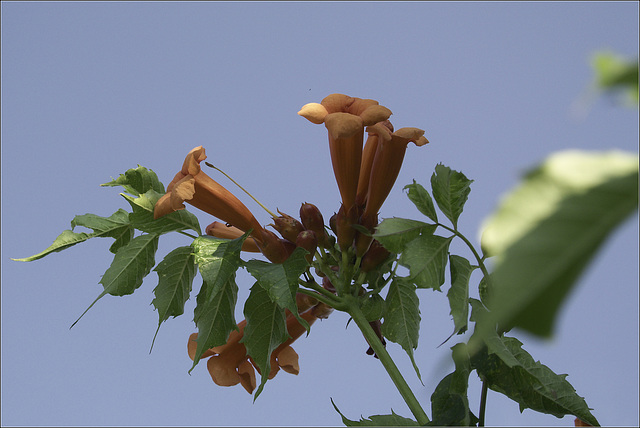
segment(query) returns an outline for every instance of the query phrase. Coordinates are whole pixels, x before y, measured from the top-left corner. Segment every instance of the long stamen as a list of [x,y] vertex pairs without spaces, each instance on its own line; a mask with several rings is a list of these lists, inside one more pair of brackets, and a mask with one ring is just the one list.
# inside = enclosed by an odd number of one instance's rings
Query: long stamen
[[250,197],[259,205],[273,217],[271,218],[276,218],[279,217],[275,214],[265,206],[259,201],[250,193],[245,189],[238,183],[236,181],[223,171],[209,162],[205,161],[204,163],[208,166],[220,172],[224,175],[235,184]]

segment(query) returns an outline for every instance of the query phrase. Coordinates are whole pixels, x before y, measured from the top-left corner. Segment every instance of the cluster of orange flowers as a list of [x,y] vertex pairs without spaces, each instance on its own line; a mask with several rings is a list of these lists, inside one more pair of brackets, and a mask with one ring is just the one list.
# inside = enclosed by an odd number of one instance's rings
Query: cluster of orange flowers
[[[395,131],[389,119],[391,111],[374,100],[356,98],[341,94],[331,94],[319,103],[308,103],[297,113],[315,124],[324,123],[328,131],[331,160],[342,201],[340,208],[330,221],[341,251],[355,251],[356,256],[362,257],[361,269],[366,271],[387,255],[382,247],[368,235],[360,233],[351,225],[362,225],[372,232],[378,223],[378,212],[393,186],[400,170],[408,143],[413,141],[418,147],[428,143],[423,130],[416,128],[402,128]],[[245,240],[242,250],[263,253],[272,263],[283,263],[296,247],[301,246],[309,252],[308,258],[310,262],[317,247],[331,248],[335,243],[326,231],[323,218],[319,210],[312,204],[303,204],[300,211],[301,222],[286,214],[274,218],[274,227],[283,238],[262,227],[247,207],[230,192],[202,171],[200,164],[206,157],[204,148],[200,145],[189,152],[180,170],[167,187],[167,193],[156,202],[153,217],[158,218],[177,210],[184,209],[186,202],[222,220],[225,224],[215,221],[206,228],[206,234],[221,238],[234,239],[251,230],[250,239]],[[210,357],[207,366],[213,380],[217,385],[228,386],[240,383],[250,394],[256,386],[254,365],[241,341],[246,320],[238,324],[239,330],[231,333],[226,344],[206,351],[202,357]],[[290,338],[272,353],[270,379],[281,369],[290,373],[298,374],[298,356],[290,345],[306,330],[291,313],[287,314],[287,326]],[[299,314],[310,324],[318,318],[326,318],[333,309],[299,293],[297,298]],[[197,333],[189,337],[188,348],[190,357],[194,359]],[[368,135],[363,148],[365,131]]]

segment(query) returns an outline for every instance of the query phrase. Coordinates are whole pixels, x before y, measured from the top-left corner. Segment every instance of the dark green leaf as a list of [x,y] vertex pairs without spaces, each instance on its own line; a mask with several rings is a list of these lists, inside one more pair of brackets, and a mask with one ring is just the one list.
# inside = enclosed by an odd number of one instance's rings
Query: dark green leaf
[[195,276],[196,270],[194,259],[193,250],[191,246],[187,246],[177,248],[167,254],[163,260],[158,264],[154,270],[158,273],[159,280],[158,284],[154,290],[155,297],[152,302],[153,306],[158,310],[159,319],[159,323],[152,343],[152,347],[161,324],[171,316],[175,317],[183,314],[185,302],[188,300],[192,287],[192,283]]
[[276,303],[280,308],[289,310],[308,331],[309,329],[309,324],[299,316],[296,303],[296,294],[298,287],[298,280],[302,274],[308,267],[308,263],[305,258],[307,252],[299,246],[284,263],[280,264],[272,263],[256,260],[250,260],[244,265],[250,274],[256,279],[258,284],[266,290],[272,302]]
[[591,412],[583,398],[577,395],[576,391],[565,379],[567,375],[558,375],[546,366],[534,360],[522,347],[522,343],[515,338],[501,337],[502,341],[506,350],[510,355],[509,360],[518,362],[518,364],[510,367],[498,354],[488,353],[486,349],[471,357],[472,366],[487,383],[489,388],[505,395],[518,403],[521,411],[527,408],[540,412],[554,415],[559,418],[569,415],[573,415],[594,426],[599,426],[598,422]]
[[185,209],[176,211],[168,214],[158,219],[154,219],[153,214],[155,204],[162,195],[153,190],[150,190],[136,198],[125,194],[121,194],[130,204],[133,211],[129,216],[131,222],[134,227],[147,233],[163,234],[169,232],[190,229],[195,231],[200,235],[200,226],[197,217]]
[[603,153],[591,153],[569,151],[555,154],[528,175],[522,184],[508,196],[498,210],[486,224],[481,243],[486,254],[496,257],[495,269],[491,276],[493,288],[489,301],[495,321],[505,329],[516,326],[539,336],[550,337],[558,310],[580,275],[613,230],[638,209],[638,156],[619,152]]
[[408,190],[408,196],[410,200],[414,203],[420,212],[432,220],[437,223],[437,214],[431,197],[428,192],[424,187],[413,180],[413,184],[408,185],[403,188]]
[[449,255],[451,275],[451,287],[447,294],[451,310],[450,314],[452,315],[454,322],[454,333],[461,334],[467,330],[467,325],[469,314],[469,282],[470,276],[474,269],[466,258],[454,255]]
[[470,184],[474,181],[468,179],[463,173],[453,170],[439,163],[435,168],[435,171],[431,178],[433,196],[437,203],[440,209],[456,228],[459,215],[462,213],[464,205],[470,192]]
[[289,338],[286,322],[285,310],[272,301],[266,289],[257,283],[252,286],[250,294],[245,303],[244,312],[247,323],[245,328],[243,337],[241,341],[247,349],[247,354],[251,356],[261,373],[261,382],[255,394],[254,401],[261,393],[266,382],[271,368],[270,359],[272,352]]
[[378,240],[386,249],[393,253],[399,253],[403,251],[406,244],[421,235],[432,235],[437,226],[431,224],[418,221],[400,218],[390,218],[384,220],[376,227],[376,231],[374,235],[374,239]]
[[455,365],[455,371],[449,374],[439,383],[431,397],[432,409],[432,420],[430,425],[439,426],[466,426],[475,425],[478,420],[470,411],[467,393],[469,375],[471,370],[469,358],[465,344],[460,343],[451,348]]
[[121,247],[127,244],[133,236],[133,229],[130,224],[127,211],[120,209],[107,218],[91,214],[79,215],[74,218],[71,223],[72,230],[77,226],[82,226],[92,229],[94,233],[76,233],[71,230],[66,230],[61,233],[47,249],[35,255],[26,258],[16,259],[12,259],[18,261],[33,261],[42,258],[51,253],[61,251],[79,243],[95,237],[109,237],[117,239],[109,250],[114,253]]
[[411,419],[400,416],[394,413],[392,409],[392,415],[373,415],[368,419],[362,418],[358,421],[347,419],[340,411],[331,398],[332,404],[334,408],[340,415],[345,426],[420,426],[417,422]]
[[117,296],[121,296],[131,294],[142,285],[143,279],[151,270],[155,263],[155,254],[158,244],[158,236],[145,234],[135,238],[116,252],[112,263],[105,273],[100,281],[104,288],[104,290],[73,324],[72,328],[79,320],[97,301],[107,294]]
[[374,294],[362,300],[361,309],[366,318],[368,322],[372,322],[380,319],[384,317],[385,300],[378,294]]
[[401,256],[399,262],[403,266],[409,268],[411,280],[420,288],[432,288],[439,291],[445,279],[445,271],[449,246],[453,237],[446,238],[436,235],[423,235],[410,242],[405,246],[405,250]]
[[225,344],[231,331],[237,329],[234,313],[238,288],[235,282],[235,274],[241,264],[240,253],[242,243],[248,235],[246,234],[236,240],[229,240],[203,236],[196,238],[191,245],[193,249],[195,260],[203,280],[203,285],[196,299],[196,307],[194,313],[194,320],[198,329],[197,346],[193,365],[190,371],[195,367],[205,351],[213,347]]
[[420,379],[420,374],[413,356],[413,350],[417,348],[418,342],[420,322],[419,303],[414,284],[403,278],[395,277],[391,284],[385,301],[384,316],[384,321],[382,325],[382,332],[385,337],[392,342],[400,344],[407,353],[411,360],[417,375]]
[[121,174],[118,178],[107,183],[101,184],[101,186],[113,187],[114,186],[122,186],[126,192],[136,196],[142,195],[148,191],[153,190],[164,195],[165,192],[164,187],[158,179],[157,175],[153,171],[139,165],[137,168],[127,170],[125,174]]

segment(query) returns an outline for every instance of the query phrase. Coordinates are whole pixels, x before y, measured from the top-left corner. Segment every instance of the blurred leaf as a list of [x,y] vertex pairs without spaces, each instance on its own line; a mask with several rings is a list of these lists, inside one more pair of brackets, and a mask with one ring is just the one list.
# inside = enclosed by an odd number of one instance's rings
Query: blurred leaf
[[256,283],[251,288],[250,294],[245,303],[244,312],[247,323],[241,341],[247,349],[247,354],[251,356],[261,373],[261,382],[254,396],[254,400],[260,395],[267,380],[271,369],[271,353],[289,338],[286,322],[285,310],[272,301],[266,289]]
[[625,92],[630,101],[637,105],[639,98],[638,73],[638,60],[630,61],[618,55],[611,52],[597,52],[592,59],[592,66],[595,72],[595,83],[598,88],[607,91],[614,91],[621,90]]
[[153,213],[155,204],[162,195],[153,190],[149,190],[137,198],[124,194],[120,194],[130,203],[133,211],[129,216],[130,221],[135,228],[147,233],[163,234],[169,232],[190,229],[195,231],[200,234],[200,226],[197,217],[185,209],[176,211],[168,214],[158,219],[154,219]]
[[358,421],[350,420],[345,417],[336,406],[332,399],[331,400],[333,407],[340,415],[345,426],[420,426],[417,422],[411,419],[399,416],[392,411],[392,415],[374,415],[369,417],[369,419],[362,418]]
[[[40,253],[26,258],[12,259],[18,261],[33,261],[42,258],[51,253],[61,251],[79,243],[95,237],[109,237],[117,239],[109,250],[114,253],[121,247],[127,244],[133,236],[133,229],[129,222],[128,213],[124,210],[120,209],[107,218],[98,216],[94,214],[88,214],[75,216],[71,223],[72,230],[66,230],[61,233],[48,248]],[[72,231],[76,226],[86,227],[92,229],[94,233],[76,233]]]
[[248,233],[234,240],[229,240],[203,236],[196,238],[191,245],[194,251],[195,260],[203,280],[203,285],[196,299],[196,307],[194,313],[194,320],[198,329],[197,346],[193,365],[189,371],[193,370],[204,352],[212,347],[224,345],[231,331],[237,330],[234,314],[238,288],[235,282],[236,271],[241,266],[240,252],[242,244]]
[[589,153],[577,151],[568,151],[555,154],[527,175],[523,183],[506,197],[497,211],[485,223],[482,244],[485,253],[498,259],[491,277],[493,287],[489,301],[494,321],[504,330],[517,326],[539,336],[550,336],[558,309],[584,269],[612,231],[635,211],[638,205],[638,156],[619,152]]
[[435,171],[431,178],[431,183],[433,196],[440,209],[452,223],[457,230],[457,220],[463,210],[464,205],[471,190],[469,185],[474,181],[468,179],[463,173],[453,170],[441,164],[435,166]]
[[454,255],[450,255],[451,287],[447,294],[451,310],[450,314],[452,315],[454,322],[454,334],[463,334],[467,329],[467,324],[469,316],[469,282],[470,276],[474,269],[466,258]]
[[408,197],[416,206],[420,212],[432,220],[437,223],[437,214],[431,197],[428,192],[424,187],[413,180],[413,184],[405,186],[403,190],[408,188]]
[[515,338],[503,337],[501,339],[510,361],[518,361],[517,365],[511,366],[505,362],[500,354],[488,353],[486,349],[471,357],[472,367],[476,369],[479,376],[487,382],[489,388],[505,395],[518,403],[521,412],[527,408],[540,412],[550,414],[560,418],[566,415],[574,415],[594,426],[599,425],[583,398],[577,395],[576,391],[565,379],[567,375],[558,375],[546,366],[534,361],[530,354],[521,348],[522,343]]
[[161,324],[171,316],[175,317],[183,314],[185,302],[188,300],[192,287],[192,283],[196,273],[195,258],[193,254],[193,250],[191,246],[184,246],[175,249],[166,255],[162,261],[158,264],[154,270],[158,273],[159,280],[158,284],[154,290],[155,297],[152,302],[153,306],[158,310],[159,320],[158,326],[152,342],[152,347]]
[[410,269],[410,279],[420,288],[432,288],[438,292],[445,279],[444,275],[447,262],[447,258],[449,246],[453,237],[446,238],[436,235],[422,235],[407,244],[399,260],[399,264]]
[[127,170],[124,174],[120,174],[117,179],[112,179],[112,181],[100,185],[105,187],[122,186],[126,192],[136,196],[142,195],[148,191],[153,190],[164,195],[165,191],[164,187],[154,172],[142,166],[138,165],[137,168]]
[[115,255],[112,263],[105,273],[100,281],[104,288],[104,290],[72,325],[72,328],[92,306],[106,294],[110,294],[116,296],[122,296],[131,294],[142,285],[143,279],[151,270],[155,264],[155,255],[158,245],[158,235],[145,234],[137,237],[132,240],[126,245],[118,249]]
[[389,251],[393,253],[399,253],[403,251],[406,244],[421,235],[432,235],[436,228],[435,225],[414,220],[399,218],[389,218],[383,220],[377,227],[373,237],[377,240]]
[[419,302],[414,284],[400,277],[395,277],[389,288],[385,301],[384,314],[384,321],[382,325],[382,331],[384,336],[389,340],[402,346],[410,358],[419,379],[421,377],[413,356],[413,350],[417,348],[418,344],[420,323]]
[[432,422],[428,425],[439,426],[466,426],[475,425],[478,421],[476,417],[470,411],[467,393],[468,385],[468,380],[471,370],[470,363],[465,344],[460,343],[451,348],[455,365],[455,371],[444,377],[437,387],[431,397],[432,409]]
[[296,295],[298,288],[298,281],[300,277],[309,265],[305,258],[306,252],[303,248],[297,247],[288,259],[281,264],[272,263],[256,260],[250,260],[244,265],[250,274],[256,279],[258,284],[266,290],[272,302],[276,303],[281,309],[289,309],[290,312],[295,315],[299,322],[309,331],[309,324],[299,316],[296,301]]

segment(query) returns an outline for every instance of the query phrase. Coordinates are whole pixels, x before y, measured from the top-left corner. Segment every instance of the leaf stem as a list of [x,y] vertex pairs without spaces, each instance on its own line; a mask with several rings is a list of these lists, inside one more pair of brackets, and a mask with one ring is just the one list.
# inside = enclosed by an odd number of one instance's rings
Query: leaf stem
[[428,424],[430,421],[424,410],[410,388],[391,357],[370,325],[359,306],[356,298],[348,295],[345,295],[344,300],[347,306],[347,311],[362,332],[365,338],[381,362],[419,424],[424,425]]
[[478,419],[479,419],[478,425],[479,427],[483,427],[485,422],[485,414],[488,386],[486,379],[482,384],[481,397],[479,413]]
[[463,240],[463,241],[468,247],[471,251],[476,259],[481,270],[485,278],[489,281],[489,273],[484,263],[484,258],[479,255],[475,248],[467,238],[461,233],[457,229],[453,229],[445,225],[440,223],[436,223],[436,225],[441,227],[453,233],[458,237]]
[[197,239],[197,237],[190,234],[186,232],[182,231],[178,231],[178,233],[180,233],[193,239]]

